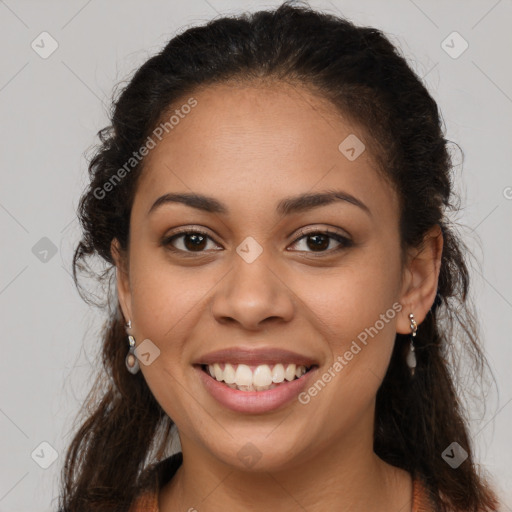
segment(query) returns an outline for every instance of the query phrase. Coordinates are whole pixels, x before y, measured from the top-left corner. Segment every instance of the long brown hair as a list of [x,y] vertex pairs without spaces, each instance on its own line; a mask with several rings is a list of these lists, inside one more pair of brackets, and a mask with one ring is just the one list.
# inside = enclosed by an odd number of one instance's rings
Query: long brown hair
[[[140,476],[145,467],[161,458],[169,444],[172,422],[151,394],[141,372],[134,376],[126,371],[125,358],[128,348],[122,315],[111,285],[116,276],[110,246],[115,237],[124,252],[128,251],[129,218],[136,187],[144,160],[128,169],[125,165],[179,99],[191,94],[198,87],[229,80],[273,79],[307,86],[328,100],[341,112],[365,128],[382,173],[397,189],[400,199],[402,249],[419,246],[429,227],[441,225],[444,241],[437,296],[416,337],[417,369],[412,380],[405,361],[408,336],[397,334],[389,369],[377,394],[374,442],[374,451],[385,461],[422,477],[434,498],[438,510],[487,511],[495,508],[495,495],[476,466],[455,368],[460,359],[480,379],[488,366],[479,344],[476,318],[469,299],[468,252],[446,214],[455,208],[452,187],[452,164],[436,103],[403,57],[379,29],[357,26],[342,18],[286,2],[277,9],[212,20],[203,26],[191,28],[173,38],[162,51],[143,64],[112,104],[111,124],[99,132],[100,143],[89,165],[90,183],[80,200],[78,214],[84,234],[74,253],[73,273],[76,286],[86,301],[92,299],[79,284],[78,274],[92,272],[91,263],[98,255],[107,266],[106,271],[91,274],[109,286],[109,306],[102,341],[102,369],[83,409],[84,418],[69,447],[62,475],[61,511],[127,510],[141,484]],[[455,470],[441,456],[454,441],[468,453],[467,459]],[[112,180],[123,167],[122,179]]]

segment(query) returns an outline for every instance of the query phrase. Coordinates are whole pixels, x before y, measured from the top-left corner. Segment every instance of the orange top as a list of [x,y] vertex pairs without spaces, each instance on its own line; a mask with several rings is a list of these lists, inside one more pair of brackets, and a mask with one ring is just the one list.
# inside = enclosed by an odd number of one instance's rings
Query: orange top
[[[158,500],[160,488],[170,480],[182,462],[182,453],[180,452],[146,469],[149,483],[149,487],[140,493],[132,504],[128,512],[159,512]],[[428,497],[428,492],[421,479],[415,478],[413,481],[412,506],[412,512],[434,512],[434,508]]]

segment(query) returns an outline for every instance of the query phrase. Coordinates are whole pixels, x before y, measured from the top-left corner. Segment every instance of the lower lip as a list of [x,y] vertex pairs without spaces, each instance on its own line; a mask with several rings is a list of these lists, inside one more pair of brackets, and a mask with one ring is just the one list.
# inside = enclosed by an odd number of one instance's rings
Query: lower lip
[[233,389],[211,377],[200,367],[196,366],[195,369],[199,372],[201,380],[209,393],[222,405],[236,412],[253,413],[263,413],[277,409],[296,399],[307,385],[309,381],[316,372],[317,367],[313,368],[301,377],[292,381],[287,381],[272,389],[264,391],[242,391]]

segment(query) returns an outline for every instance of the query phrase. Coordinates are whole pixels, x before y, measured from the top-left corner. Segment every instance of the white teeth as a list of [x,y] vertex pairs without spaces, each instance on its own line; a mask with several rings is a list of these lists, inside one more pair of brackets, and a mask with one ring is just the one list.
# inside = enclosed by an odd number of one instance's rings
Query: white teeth
[[287,381],[291,381],[295,379],[296,366],[295,364],[291,364],[287,366],[285,372],[285,378]]
[[298,379],[299,378],[306,373],[306,370],[304,366],[298,366],[296,369],[295,375]]
[[272,373],[268,365],[260,365],[254,370],[253,377],[253,386],[264,387],[269,386],[272,382]]
[[272,382],[276,383],[280,383],[284,381],[285,376],[285,372],[284,367],[282,364],[277,364],[273,367],[272,374]]
[[223,379],[226,384],[234,384],[236,380],[235,370],[231,364],[226,364],[224,370]]
[[223,372],[218,363],[216,363],[213,365],[214,373],[216,380],[221,381],[223,378]]
[[249,366],[243,364],[239,364],[236,371],[235,376],[235,382],[237,386],[252,386],[253,380],[253,374]]
[[243,391],[254,391],[256,390],[253,385],[242,385],[240,386],[236,386],[235,390],[236,389]]
[[244,391],[262,391],[273,388],[285,381],[291,381],[301,377],[307,372],[306,367],[302,365],[290,364],[275,364],[272,369],[268,364],[259,365],[252,371],[248,365],[242,364],[235,365],[226,363],[223,370],[220,363],[215,363],[212,365],[208,365],[208,371],[210,375],[218,381],[222,381],[233,389],[238,389]]

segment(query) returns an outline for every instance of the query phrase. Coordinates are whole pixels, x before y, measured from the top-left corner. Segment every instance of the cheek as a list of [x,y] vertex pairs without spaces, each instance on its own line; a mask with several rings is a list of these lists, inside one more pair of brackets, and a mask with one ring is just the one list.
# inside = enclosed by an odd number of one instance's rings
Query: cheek
[[187,341],[193,336],[198,322],[198,316],[203,305],[202,300],[208,297],[211,290],[215,283],[211,272],[201,272],[198,267],[184,272],[176,266],[172,265],[158,254],[158,249],[144,250],[138,249],[131,254],[132,309],[137,340],[149,339],[160,349],[160,354],[150,366],[140,366],[145,379],[154,397],[164,410],[183,431],[190,431],[195,419],[204,413],[195,401],[189,397],[199,395],[199,390],[186,385],[189,368],[188,346]]
[[361,252],[336,273],[316,281],[303,281],[302,293],[316,323],[316,329],[327,343],[331,355],[319,378],[325,374],[325,388],[320,384],[310,393],[322,395],[320,401],[311,396],[311,404],[321,418],[333,408],[343,410],[346,418],[355,418],[372,403],[389,364],[396,334],[395,326],[398,313],[402,307],[398,300],[400,265],[398,253],[391,245],[382,244]]
[[[401,307],[394,292],[396,288],[396,273],[398,269],[375,263],[371,268],[362,265],[360,269],[353,268],[350,272],[337,273],[332,279],[326,279],[320,289],[311,283],[304,284],[316,331],[321,331],[322,341],[327,343],[330,357],[320,372],[317,380],[305,393],[302,403],[307,403],[306,407],[310,412],[309,428],[323,430],[326,438],[339,435],[340,422],[349,430],[372,406],[378,389],[385,375],[393,349],[396,332],[395,325],[397,314]],[[327,428],[322,423],[326,417],[333,418],[332,424]],[[334,418],[332,411],[341,411]]]
[[328,275],[302,276],[297,282],[298,293],[311,311],[312,318],[318,318],[318,326],[337,352],[343,350],[346,344],[377,322],[382,316],[387,314],[385,325],[379,322],[378,326],[386,338],[394,334],[394,325],[398,298],[400,270],[398,257],[393,257],[390,251],[376,249],[361,251],[345,264]]
[[130,268],[132,284],[132,307],[135,324],[143,336],[162,342],[166,339],[180,339],[180,333],[186,333],[191,327],[190,323],[201,306],[201,301],[205,299],[214,283],[211,271],[203,270],[199,267],[181,268],[170,263],[161,248],[141,248],[133,251]]

